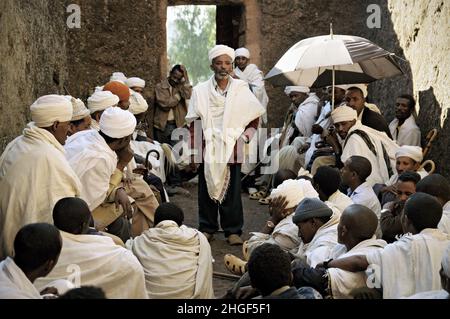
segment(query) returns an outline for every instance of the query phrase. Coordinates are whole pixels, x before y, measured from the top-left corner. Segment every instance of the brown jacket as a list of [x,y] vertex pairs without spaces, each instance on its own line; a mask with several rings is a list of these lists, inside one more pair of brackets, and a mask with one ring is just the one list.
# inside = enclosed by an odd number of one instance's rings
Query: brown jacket
[[170,90],[171,86],[167,78],[156,85],[155,92],[155,102],[154,119],[153,123],[154,127],[161,130],[165,129],[169,114],[170,109],[173,110],[175,122],[178,128],[185,126],[185,119],[187,112],[187,105],[186,100],[190,99],[192,92],[192,86],[188,83],[176,87],[172,87],[172,93]]

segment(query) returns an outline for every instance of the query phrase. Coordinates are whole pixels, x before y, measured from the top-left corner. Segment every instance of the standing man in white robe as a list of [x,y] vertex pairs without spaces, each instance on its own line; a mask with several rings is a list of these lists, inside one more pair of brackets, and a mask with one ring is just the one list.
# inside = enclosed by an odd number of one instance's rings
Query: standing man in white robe
[[437,226],[442,215],[442,208],[438,201],[430,195],[423,193],[415,193],[406,202],[404,211],[403,226],[405,235],[395,242],[388,245],[382,250],[365,255],[359,255],[333,260],[328,263],[328,268],[338,268],[354,272],[366,270],[370,266],[374,270],[375,282],[383,291],[383,299],[392,299],[409,296],[421,292],[441,289],[441,284],[439,274],[443,254],[450,242],[450,236],[437,229]]
[[77,176],[70,166],[65,157],[64,145],[66,141],[70,121],[72,117],[72,104],[64,96],[56,95],[46,95],[37,99],[30,107],[32,122],[28,124],[21,135],[8,144],[0,159],[0,256],[12,256],[14,237],[19,229],[26,224],[37,222],[53,223],[51,212],[58,199],[68,196],[80,196],[81,190],[81,184]]
[[46,223],[29,224],[21,228],[15,237],[14,242],[14,247],[15,253],[14,257],[8,257],[0,263],[0,299],[42,299],[41,294],[33,284],[38,278],[47,276],[58,262],[62,245],[62,241],[59,230],[54,226]]
[[419,128],[416,123],[414,115],[415,113],[415,105],[416,103],[413,97],[409,95],[400,95],[396,100],[396,105],[395,114],[396,118],[389,124],[389,128],[393,138],[399,146],[408,145],[417,146],[421,147],[421,132]]
[[[201,161],[200,157],[204,152],[204,162],[199,168],[199,194],[198,198],[199,210],[199,230],[205,233],[209,241],[213,238],[213,234],[219,229],[217,218],[219,212],[221,217],[221,224],[230,245],[238,245],[242,244],[241,236],[243,223],[243,214],[241,196],[241,180],[240,176],[243,144],[249,142],[258,126],[258,118],[264,114],[265,110],[244,81],[233,79],[230,75],[235,54],[233,49],[224,45],[217,45],[209,51],[209,60],[214,74],[208,81],[198,84],[193,90],[186,120],[190,125],[191,137],[191,149],[197,149],[199,156],[191,155],[192,168],[196,170],[196,164]],[[204,140],[199,136],[200,130],[195,130],[195,123],[201,124]],[[199,143],[194,143],[196,136]]]

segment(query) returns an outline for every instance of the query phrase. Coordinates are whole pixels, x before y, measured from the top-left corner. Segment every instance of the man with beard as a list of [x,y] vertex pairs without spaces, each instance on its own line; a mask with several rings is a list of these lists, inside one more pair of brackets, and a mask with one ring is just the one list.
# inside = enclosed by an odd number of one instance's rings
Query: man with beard
[[421,146],[421,133],[419,128],[416,123],[414,115],[415,111],[415,101],[413,97],[409,95],[404,94],[399,96],[396,100],[396,118],[389,124],[389,128],[393,138],[400,146],[406,145]]

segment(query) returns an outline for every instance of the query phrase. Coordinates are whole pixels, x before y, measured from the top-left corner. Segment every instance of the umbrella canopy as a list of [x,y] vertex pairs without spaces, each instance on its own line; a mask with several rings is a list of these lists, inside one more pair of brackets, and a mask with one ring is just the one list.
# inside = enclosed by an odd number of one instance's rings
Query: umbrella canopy
[[369,83],[379,79],[404,74],[390,53],[366,39],[360,37],[344,35],[327,35],[305,39],[297,43],[287,51],[265,77],[273,84],[278,86],[295,85],[302,85],[312,87],[322,87],[333,84],[332,75],[334,68],[335,74],[335,84]]

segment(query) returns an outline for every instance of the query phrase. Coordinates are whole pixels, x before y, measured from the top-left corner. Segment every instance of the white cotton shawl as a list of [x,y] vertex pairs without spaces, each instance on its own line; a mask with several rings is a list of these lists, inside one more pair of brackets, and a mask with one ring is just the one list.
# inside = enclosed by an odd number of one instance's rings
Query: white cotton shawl
[[265,110],[256,98],[250,91],[246,82],[228,77],[230,83],[225,103],[223,118],[222,127],[217,127],[214,123],[210,108],[211,101],[221,98],[220,94],[216,92],[214,85],[214,75],[208,81],[201,83],[194,88],[190,102],[186,121],[189,123],[200,117],[205,141],[204,172],[209,196],[218,202],[222,202],[226,194],[230,180],[230,170],[227,163],[232,155],[236,142],[244,131],[246,127],[250,122],[264,114]]
[[304,137],[310,137],[312,134],[312,127],[316,120],[317,111],[317,107],[319,102],[319,97],[314,93],[310,93],[307,99],[300,104],[297,110],[294,121],[296,126],[300,132]]
[[83,186],[81,197],[88,205],[91,211],[92,211],[104,202],[109,188],[109,183],[111,176],[116,168],[117,164],[117,154],[108,146],[103,138],[97,131],[91,129],[78,132],[68,138],[65,145],[66,156],[69,163],[79,178]]
[[13,241],[18,230],[23,226],[30,223],[43,222],[53,224],[52,211],[57,201],[62,198],[80,196],[82,189],[79,179],[66,160],[64,148],[51,133],[44,129],[36,127],[33,123],[29,123],[21,135],[8,144],[0,159],[0,242],[1,247],[0,254],[11,255],[13,248]]
[[372,253],[366,256],[369,264],[374,264],[379,266],[379,281],[383,287],[383,299],[394,299],[402,297],[407,297],[417,293],[433,290],[437,290],[441,288],[439,272],[441,265],[442,256],[447,246],[450,242],[450,236],[437,229],[424,229],[421,233],[414,235],[405,235],[395,242],[386,246],[383,250]]
[[75,235],[61,231],[61,235],[63,240],[62,250],[57,263],[53,270],[46,276],[35,281],[34,285],[40,289],[56,279],[66,279],[78,286],[83,286],[90,285],[99,287],[103,289],[107,298],[116,299],[120,298],[129,299],[147,299],[143,269],[136,257],[128,250],[115,244],[110,237],[97,235]]
[[210,299],[215,298],[212,283],[212,258],[210,246],[205,236],[197,230],[183,225],[179,227],[175,221],[166,220],[147,230],[132,240],[127,241],[126,245],[138,259],[144,268],[147,292],[149,298],[170,299]]
[[[365,287],[367,286],[366,282],[367,276],[364,271],[358,272],[351,272],[336,268],[329,268],[328,271],[329,281],[331,290],[330,293],[334,299],[344,299],[351,298],[350,293],[353,289]],[[383,249],[387,244],[384,240],[376,239],[376,235],[370,239],[364,240],[359,243],[349,251],[347,251],[345,246],[341,244],[336,245],[331,254],[333,259],[337,259],[349,257],[355,255],[365,255],[375,250]]]
[[349,197],[338,190],[337,191],[330,196],[329,195],[328,202],[329,202],[333,204],[340,212],[341,213],[349,206],[353,204],[353,202]]
[[0,263],[0,299],[42,299],[42,297],[38,291],[33,285],[23,272],[15,263],[13,259],[8,257]]

